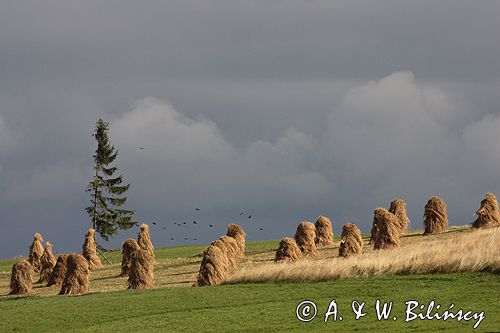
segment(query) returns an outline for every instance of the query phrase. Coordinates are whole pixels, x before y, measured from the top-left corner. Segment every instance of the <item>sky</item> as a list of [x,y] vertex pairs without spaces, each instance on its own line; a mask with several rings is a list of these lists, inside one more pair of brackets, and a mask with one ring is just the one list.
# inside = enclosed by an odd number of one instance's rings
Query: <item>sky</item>
[[[154,245],[207,244],[226,232],[227,223],[240,223],[246,231],[248,241],[292,237],[299,222],[325,215],[331,218],[335,234],[340,234],[343,223],[356,223],[364,233],[370,230],[375,207],[388,207],[392,198],[405,198],[412,228],[422,228],[423,207],[431,195],[440,195],[447,203],[450,225],[470,224],[485,192],[500,193],[500,3],[495,1],[301,1],[297,0],[63,1],[0,1],[0,258],[25,255],[36,231],[53,244],[56,252],[80,251],[90,221],[84,210],[90,199],[85,189],[92,176],[92,155],[96,147],[92,134],[99,117],[110,123],[110,139],[119,152],[116,165],[130,187],[127,207],[136,211],[136,221],[150,224]],[[98,239],[103,247],[116,248],[139,231],[135,228],[118,234],[108,243]]]

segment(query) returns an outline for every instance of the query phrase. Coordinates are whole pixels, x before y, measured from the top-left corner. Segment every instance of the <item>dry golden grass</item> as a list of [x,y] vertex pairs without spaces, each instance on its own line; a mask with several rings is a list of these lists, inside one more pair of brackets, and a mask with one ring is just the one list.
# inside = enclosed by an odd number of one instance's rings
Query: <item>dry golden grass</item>
[[[345,278],[379,276],[400,274],[404,275],[415,274],[482,271],[500,272],[500,228],[492,228],[494,229],[471,232],[463,232],[464,230],[450,232],[439,237],[428,238],[422,242],[422,236],[405,237],[401,248],[382,251],[370,251],[366,247],[367,253],[362,256],[345,259],[336,257],[316,259],[316,260],[307,259],[303,261],[291,264],[247,264],[229,278],[225,283],[275,281],[285,280],[294,281],[316,281]],[[415,237],[420,240],[415,243]]]
[[[401,238],[401,248],[394,250],[375,251],[368,244],[368,237],[364,238],[363,256],[347,259],[338,257],[339,249],[338,241],[332,246],[318,249],[319,255],[313,258],[307,258],[298,263],[280,264],[274,263],[276,248],[265,251],[247,251],[245,258],[239,260],[238,269],[229,278],[228,283],[244,281],[261,281],[287,279],[294,280],[316,280],[342,278],[353,276],[371,276],[433,272],[469,271],[492,270],[500,271],[500,227],[485,229],[472,229],[468,227],[451,227],[448,232],[422,237],[422,231],[411,230]],[[154,288],[179,287],[191,287],[196,281],[202,256],[183,258],[160,258],[156,257]],[[114,265],[108,265],[90,272],[90,288],[92,293],[123,290],[127,290],[127,277],[119,277],[121,265],[118,259]],[[34,284],[32,296],[54,296],[59,292],[60,286],[45,287],[41,284]],[[0,299],[13,296],[5,296],[9,293],[10,271],[0,271]]]

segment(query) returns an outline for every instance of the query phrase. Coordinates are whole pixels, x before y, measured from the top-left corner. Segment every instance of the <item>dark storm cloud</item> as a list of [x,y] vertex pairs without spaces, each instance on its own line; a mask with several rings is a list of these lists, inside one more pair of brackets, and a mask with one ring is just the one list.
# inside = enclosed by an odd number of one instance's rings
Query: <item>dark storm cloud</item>
[[[153,235],[158,243],[165,244],[172,234],[208,241],[221,234],[228,222],[242,222],[252,238],[275,238],[292,233],[297,221],[323,214],[332,215],[337,231],[344,222],[356,222],[367,232],[374,207],[387,205],[395,195],[407,199],[414,228],[420,226],[422,206],[429,195],[441,194],[448,202],[452,224],[467,223],[485,191],[500,192],[496,171],[500,166],[499,65],[500,43],[498,39],[500,7],[497,2],[427,1],[342,2],[338,1],[184,1],[165,2],[101,1],[71,2],[59,1],[3,3],[0,13],[0,191],[1,227],[10,231],[0,233],[1,257],[23,253],[35,230],[54,242],[58,250],[77,250],[88,221],[83,210],[87,199],[84,189],[91,176],[92,133],[94,121],[101,115],[111,122],[111,137],[120,152],[118,164],[132,186],[129,201],[142,222],[158,221],[170,227]],[[172,231],[172,222],[196,217],[191,209],[199,205],[201,224],[214,223],[215,229],[191,226]],[[240,210],[252,211],[252,220],[238,220]],[[262,224],[267,228],[264,236],[257,232]],[[125,235],[120,235],[112,245],[118,245]]]

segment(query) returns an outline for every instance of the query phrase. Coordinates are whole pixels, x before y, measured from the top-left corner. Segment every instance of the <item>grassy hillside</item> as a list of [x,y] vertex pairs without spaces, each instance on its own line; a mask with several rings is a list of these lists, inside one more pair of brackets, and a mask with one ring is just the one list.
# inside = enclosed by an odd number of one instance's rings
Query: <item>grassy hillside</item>
[[[447,308],[452,301],[459,308],[485,311],[486,317],[475,332],[494,332],[500,330],[500,279],[498,275],[483,273],[464,273],[415,276],[400,276],[366,279],[355,279],[310,283],[273,283],[228,285],[205,288],[167,288],[148,291],[125,291],[93,294],[73,297],[37,297],[0,300],[0,332],[18,331],[29,332],[210,332],[218,333],[229,332],[330,332],[337,331],[348,332],[369,330],[374,332],[393,331],[429,332],[438,330],[444,332],[471,332],[473,322],[441,321],[420,321],[404,322],[405,301],[411,299],[426,302],[434,300]],[[295,308],[302,299],[314,300],[318,305],[320,311],[324,312],[330,300],[336,299],[344,317],[343,321],[323,323],[321,316],[309,323],[300,323],[295,316]],[[394,313],[398,320],[376,321],[373,305],[377,298],[394,302]],[[355,321],[349,305],[352,300],[366,301],[367,316]]]
[[[156,248],[155,289],[147,291],[126,291],[126,278],[119,278],[121,254],[117,251],[107,253],[113,265],[91,272],[91,294],[82,296],[56,296],[58,287],[47,288],[36,283],[33,295],[26,297],[8,296],[10,271],[13,260],[0,260],[0,332],[18,331],[25,332],[122,332],[126,331],[149,332],[345,332],[368,330],[375,331],[399,331],[426,332],[438,330],[448,332],[470,332],[476,320],[466,321],[415,320],[405,324],[405,301],[414,300],[424,303],[434,300],[446,310],[453,302],[456,309],[484,311],[486,315],[476,332],[500,332],[500,275],[491,273],[500,260],[498,238],[499,228],[484,231],[465,228],[454,228],[448,233],[423,237],[416,230],[403,237],[401,250],[374,251],[366,244],[364,257],[352,261],[338,258],[338,245],[320,249],[320,258],[308,259],[301,264],[288,266],[283,272],[283,266],[271,263],[279,241],[268,241],[247,243],[246,256],[232,276],[230,284],[214,287],[192,288],[205,245]],[[420,256],[428,256],[440,250],[443,256],[430,258],[444,263],[457,261],[467,267],[462,273],[449,273],[409,275],[411,271],[402,272],[392,269],[415,261]],[[296,306],[304,299],[314,300],[318,307],[318,318],[308,323],[299,322],[295,315]],[[377,267],[389,276],[373,277],[378,274],[354,274],[335,277],[335,270],[346,266],[364,269],[363,260],[381,265]],[[374,304],[376,299],[395,302],[390,321],[378,321],[375,316]],[[322,318],[331,299],[336,300],[344,320],[325,324]],[[352,300],[366,301],[366,316],[356,321],[351,310]],[[404,257],[406,252],[415,254],[409,259]],[[435,249],[436,244],[442,244],[442,249]],[[299,277],[291,279],[290,272]],[[481,264],[469,266],[471,261]],[[473,252],[483,251],[484,255]]]

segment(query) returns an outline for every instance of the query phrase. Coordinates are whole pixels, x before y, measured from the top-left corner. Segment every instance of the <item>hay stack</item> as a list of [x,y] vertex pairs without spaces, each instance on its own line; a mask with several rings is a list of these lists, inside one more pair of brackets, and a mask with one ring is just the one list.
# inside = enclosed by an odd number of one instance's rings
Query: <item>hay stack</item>
[[228,265],[229,269],[236,267],[237,260],[239,257],[240,249],[235,239],[231,237],[227,236],[222,236],[217,240],[211,243],[211,245],[215,246],[221,249],[225,254],[228,260]]
[[381,219],[381,214],[386,210],[382,208],[377,208],[374,210],[374,214],[373,223],[372,225],[370,239],[368,244],[374,244],[379,228],[379,224]]
[[408,229],[410,222],[410,221],[407,215],[406,207],[406,203],[404,200],[400,199],[394,199],[391,203],[390,205],[389,212],[393,214],[397,217],[399,222],[398,224],[398,228],[400,231],[400,235],[405,234],[407,229]]
[[447,231],[448,223],[446,208],[446,204],[441,198],[437,196],[432,196],[429,200],[425,206],[424,222],[425,228],[424,235],[443,232]]
[[339,256],[344,257],[348,257],[352,256],[361,255],[363,251],[363,241],[360,229],[354,224],[345,224],[342,229],[341,240],[339,250]]
[[294,239],[289,237],[286,237],[281,239],[280,243],[275,255],[275,262],[295,262],[301,260],[303,256],[301,251]]
[[38,282],[41,283],[47,283],[53,271],[53,269],[56,263],[56,259],[52,251],[52,244],[49,242],[47,242],[45,248],[44,252],[41,258],[41,266],[40,277]]
[[500,225],[500,214],[499,205],[496,196],[492,193],[486,193],[485,198],[481,202],[480,208],[476,212],[477,217],[476,221],[472,225],[473,227],[478,228],[496,226]]
[[400,241],[399,237],[400,235],[399,222],[397,217],[393,214],[382,208],[379,208],[378,215],[379,213],[378,230],[374,244],[374,249],[387,249],[396,248],[400,246]]
[[13,265],[10,283],[10,295],[23,295],[28,294],[32,292],[32,276],[31,278],[32,270],[32,265],[26,259],[22,259],[22,260]]
[[235,239],[238,245],[239,250],[238,253],[238,257],[240,258],[244,257],[245,251],[245,238],[246,234],[242,227],[240,225],[236,224],[229,224],[228,227],[227,233],[226,235]]
[[211,245],[204,251],[197,280],[197,285],[202,286],[217,285],[222,283],[226,277],[230,269],[229,261],[226,254],[218,246]]
[[44,250],[42,243],[43,240],[41,235],[39,233],[35,233],[33,242],[32,243],[29,249],[29,258],[28,260],[31,265],[36,273],[39,273],[41,269],[41,263],[40,261],[43,254]]
[[328,246],[333,245],[333,233],[332,224],[329,218],[328,218],[324,216],[319,216],[315,224],[316,238],[315,243],[319,246]]
[[56,286],[60,286],[64,280],[65,277],[67,272],[67,262],[68,256],[67,254],[63,254],[58,256],[58,258],[50,276],[48,281],[47,286],[48,287],[55,285]]
[[149,230],[149,226],[146,224],[141,224],[140,227],[140,232],[138,236],[138,245],[143,249],[151,254],[154,259],[154,253],[154,249],[150,236]]
[[87,293],[90,289],[89,284],[89,262],[86,258],[79,254],[69,254],[67,260],[67,272],[63,281],[59,295],[71,294],[76,295]]
[[131,263],[132,259],[131,257],[133,252],[138,250],[140,247],[137,241],[133,239],[130,238],[126,240],[125,241],[122,247],[122,255],[121,272],[119,276],[128,276],[130,271]]
[[155,260],[153,254],[147,250],[140,247],[132,252],[131,257],[131,264],[130,268],[128,281],[129,289],[148,289],[153,287],[154,283],[154,266]]
[[85,237],[85,241],[83,245],[82,255],[88,261],[89,265],[89,269],[94,270],[92,269],[102,268],[102,264],[100,259],[97,254],[97,250],[95,240],[95,229],[90,228],[87,232]]
[[316,239],[316,229],[313,223],[306,221],[302,221],[298,226],[295,235],[295,240],[301,251],[303,255],[308,256],[314,256],[318,255],[315,241]]

